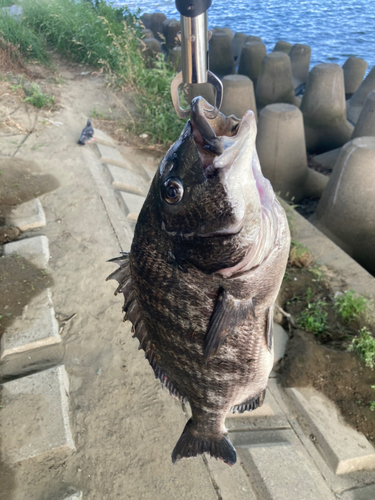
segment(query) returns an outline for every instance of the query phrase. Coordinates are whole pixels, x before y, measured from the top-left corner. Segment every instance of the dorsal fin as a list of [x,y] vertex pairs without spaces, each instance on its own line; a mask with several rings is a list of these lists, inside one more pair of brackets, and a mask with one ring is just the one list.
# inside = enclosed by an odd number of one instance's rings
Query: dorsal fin
[[175,385],[164,371],[157,365],[157,356],[151,339],[148,334],[146,326],[143,320],[140,308],[136,299],[136,295],[132,287],[130,269],[129,254],[123,253],[121,257],[109,260],[109,262],[113,262],[119,265],[119,268],[117,269],[108,276],[107,280],[114,279],[118,281],[119,285],[114,294],[123,293],[124,297],[124,302],[123,311],[125,314],[124,321],[129,320],[133,326],[133,337],[137,338],[139,342],[139,348],[144,350],[146,359],[148,360],[155,373],[155,378],[159,379],[163,387],[167,388],[172,396],[178,399],[183,403],[187,402],[186,397],[182,395]]

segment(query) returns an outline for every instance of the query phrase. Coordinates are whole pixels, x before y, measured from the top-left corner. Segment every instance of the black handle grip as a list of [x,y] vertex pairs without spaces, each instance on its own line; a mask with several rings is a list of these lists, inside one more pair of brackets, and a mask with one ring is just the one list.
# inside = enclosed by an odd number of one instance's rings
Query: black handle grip
[[193,18],[207,11],[210,6],[211,6],[212,0],[176,0],[176,7],[182,16]]

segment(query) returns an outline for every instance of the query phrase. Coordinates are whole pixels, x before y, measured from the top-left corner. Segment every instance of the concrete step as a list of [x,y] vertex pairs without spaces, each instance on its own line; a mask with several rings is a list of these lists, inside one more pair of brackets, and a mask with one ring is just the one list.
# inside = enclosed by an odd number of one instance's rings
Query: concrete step
[[62,500],[82,500],[83,496],[82,497],[82,492],[78,492],[63,498],[65,499]]
[[118,192],[120,204],[124,211],[128,220],[135,222],[137,219],[140,211],[145,201],[145,197],[134,194],[120,191],[122,192]]
[[139,175],[129,170],[121,168],[116,166],[110,165],[105,165],[105,172],[109,182],[116,189],[128,192],[139,195],[146,195],[148,186],[143,178]]
[[63,365],[45,371],[9,382],[1,386],[2,405],[1,414],[0,439],[3,454],[2,459],[5,464],[12,464],[53,453],[55,460],[58,456],[64,461],[75,449],[69,422],[68,406],[69,390],[68,376]]
[[50,290],[46,289],[36,297],[24,308],[22,316],[17,318],[7,329],[2,336],[0,344],[0,383],[13,378],[23,376],[55,366],[61,361],[64,352],[59,333],[59,326],[56,320]]
[[14,254],[23,257],[39,268],[44,269],[47,267],[50,257],[48,239],[45,235],[35,236],[36,237],[26,238],[3,245],[3,253],[5,256]]
[[129,161],[124,159],[118,151],[118,150],[113,147],[98,143],[97,146],[100,155],[100,159],[102,163],[113,165],[130,170],[134,171],[134,167],[132,165]]
[[359,488],[355,488],[336,495],[338,500],[375,500],[375,484],[374,484]]
[[21,231],[25,231],[42,227],[46,226],[46,219],[44,211],[40,201],[37,197],[27,202],[21,204],[14,208],[6,219],[6,225],[12,225],[18,227]]
[[322,394],[312,388],[292,388],[288,390],[296,405],[308,422],[312,433],[316,438],[326,459],[336,474],[346,474],[355,471],[367,469],[375,469],[375,450],[365,437],[354,429],[345,424],[339,411],[333,403]]

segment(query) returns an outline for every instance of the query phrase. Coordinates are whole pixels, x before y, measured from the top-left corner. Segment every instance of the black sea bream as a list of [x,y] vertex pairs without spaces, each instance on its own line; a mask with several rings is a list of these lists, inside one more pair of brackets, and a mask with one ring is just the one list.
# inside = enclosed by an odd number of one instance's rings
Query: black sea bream
[[232,466],[236,461],[236,451],[226,436],[225,419],[228,412],[253,410],[262,404],[273,362],[273,343],[272,330],[273,308],[286,267],[290,241],[287,219],[268,180],[263,177],[255,147],[256,125],[254,114],[249,110],[241,120],[220,114],[213,120],[206,119],[203,108],[210,106],[200,97],[192,102],[192,114],[177,142],[170,148],[159,166],[138,219],[130,252],[112,260],[120,266],[110,277],[120,283],[117,290],[125,296],[124,311],[156,376],[172,395],[191,405],[192,415],[172,453],[172,462],[207,452]]

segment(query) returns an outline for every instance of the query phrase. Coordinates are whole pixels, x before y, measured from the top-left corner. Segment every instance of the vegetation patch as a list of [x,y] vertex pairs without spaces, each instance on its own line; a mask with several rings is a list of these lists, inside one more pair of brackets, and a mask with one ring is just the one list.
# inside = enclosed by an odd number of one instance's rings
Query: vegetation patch
[[359,356],[368,368],[373,369],[375,364],[375,339],[370,332],[366,327],[362,327],[359,332],[358,337],[353,339],[350,345],[348,351],[356,351]]

